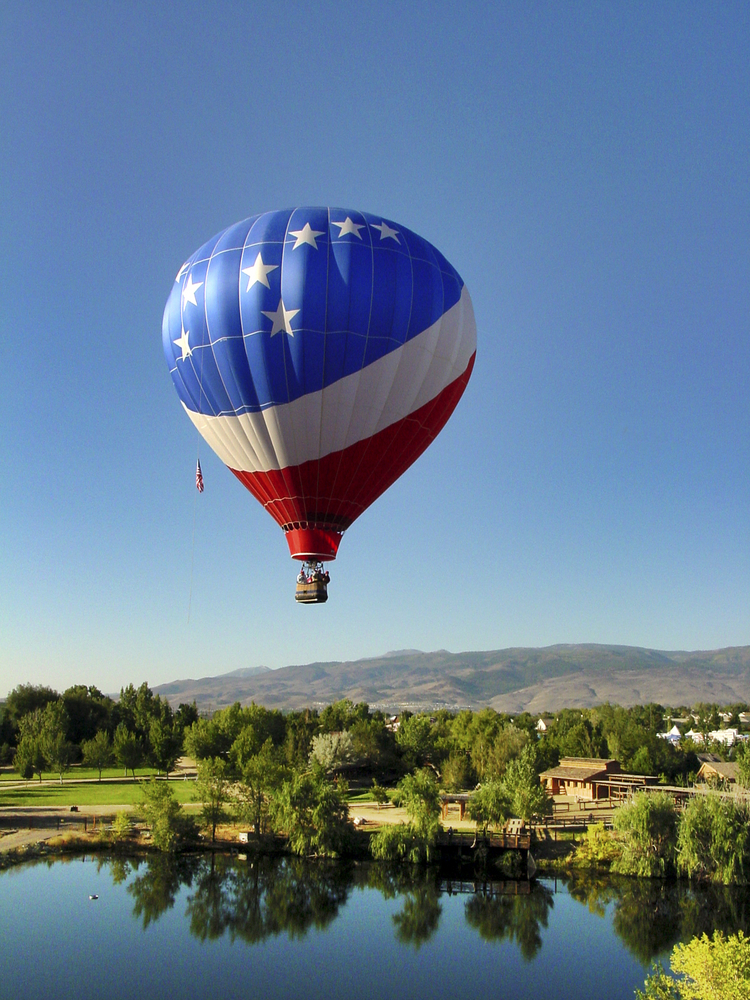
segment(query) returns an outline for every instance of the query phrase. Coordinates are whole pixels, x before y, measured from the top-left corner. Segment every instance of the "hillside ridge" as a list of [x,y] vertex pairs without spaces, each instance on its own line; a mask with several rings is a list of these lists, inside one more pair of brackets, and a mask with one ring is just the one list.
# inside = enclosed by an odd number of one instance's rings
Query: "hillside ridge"
[[238,701],[244,705],[253,701],[271,708],[290,709],[325,705],[345,697],[387,710],[492,707],[501,712],[556,711],[563,707],[588,707],[608,701],[626,706],[649,702],[674,705],[714,702],[725,704],[750,701],[750,646],[737,646],[705,651],[659,650],[633,646],[584,643],[465,652],[402,650],[353,661],[326,661],[292,665],[273,670],[266,667],[242,668],[219,676],[179,680],[153,688],[174,704],[196,701],[203,710],[220,708]]

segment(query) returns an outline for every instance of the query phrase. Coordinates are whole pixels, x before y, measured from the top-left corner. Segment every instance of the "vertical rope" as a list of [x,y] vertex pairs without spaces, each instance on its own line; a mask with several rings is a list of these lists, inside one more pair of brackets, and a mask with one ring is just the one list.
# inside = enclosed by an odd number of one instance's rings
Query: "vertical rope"
[[[199,492],[196,479],[195,490],[193,520],[191,548],[191,565],[189,595],[187,622],[189,625],[191,612],[194,570],[194,563],[195,541],[197,514],[197,505]],[[199,414],[201,411],[202,396],[204,393],[202,382],[203,378],[204,347],[202,344],[199,383]],[[196,478],[200,457],[200,433],[199,431],[197,447],[196,468]]]
[[[193,584],[194,566],[195,538],[196,531],[197,509],[198,496],[199,492],[196,484],[194,504],[191,550],[191,566],[187,622],[189,625],[191,610]],[[196,468],[199,461],[200,444],[198,443],[197,451]]]

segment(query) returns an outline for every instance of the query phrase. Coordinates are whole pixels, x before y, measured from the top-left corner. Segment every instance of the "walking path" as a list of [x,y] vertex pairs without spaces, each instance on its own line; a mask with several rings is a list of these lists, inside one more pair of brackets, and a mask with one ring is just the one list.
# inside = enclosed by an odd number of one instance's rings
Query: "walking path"
[[90,805],[79,807],[78,811],[71,814],[70,807],[22,806],[0,807],[0,852],[9,851],[32,844],[42,843],[63,833],[95,828],[97,818],[111,816],[118,811],[131,809],[129,805]]

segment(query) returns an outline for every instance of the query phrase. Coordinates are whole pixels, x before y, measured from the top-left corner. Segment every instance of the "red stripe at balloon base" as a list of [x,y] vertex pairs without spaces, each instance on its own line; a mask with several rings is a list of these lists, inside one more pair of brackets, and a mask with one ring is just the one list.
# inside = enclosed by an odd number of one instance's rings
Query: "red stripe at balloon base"
[[406,417],[370,437],[343,450],[297,466],[257,473],[231,470],[284,529],[292,557],[301,560],[330,561],[335,559],[343,531],[415,461],[434,439],[447,421],[464,391],[474,364],[474,354],[464,373],[429,402]]
[[315,562],[326,562],[335,560],[342,533],[323,528],[294,528],[284,532],[293,559]]

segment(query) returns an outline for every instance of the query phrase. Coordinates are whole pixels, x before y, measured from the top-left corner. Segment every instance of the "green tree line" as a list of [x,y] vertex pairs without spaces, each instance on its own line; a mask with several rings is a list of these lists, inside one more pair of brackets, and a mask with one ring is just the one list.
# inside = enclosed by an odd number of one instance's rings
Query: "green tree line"
[[[507,767],[529,745],[534,745],[539,768],[554,766],[562,756],[617,758],[625,772],[657,775],[666,783],[689,784],[699,768],[695,745],[685,740],[676,747],[660,737],[676,713],[694,713],[689,719],[698,731],[711,732],[723,723],[718,704],[675,709],[655,704],[625,708],[608,704],[585,710],[564,709],[551,718],[543,735],[536,732],[537,717],[525,712],[514,716],[491,710],[402,714],[395,729],[383,713],[345,699],[318,711],[314,709],[286,712],[236,704],[200,719],[196,705],[181,704],[176,710],[144,683],[123,688],[117,700],[102,694],[95,686],[75,685],[61,694],[43,686],[19,685],[0,707],[0,764],[15,764],[22,775],[41,775],[43,770],[64,774],[72,764],[82,762],[100,771],[115,764],[132,773],[144,764],[167,773],[183,751],[198,760],[221,757],[240,770],[269,738],[289,767],[307,766],[311,755],[329,774],[341,771],[394,781],[425,766],[432,768],[446,791],[458,791],[503,778]],[[725,722],[738,726],[743,704],[724,706]],[[714,746],[725,759],[737,759],[737,748]]]

